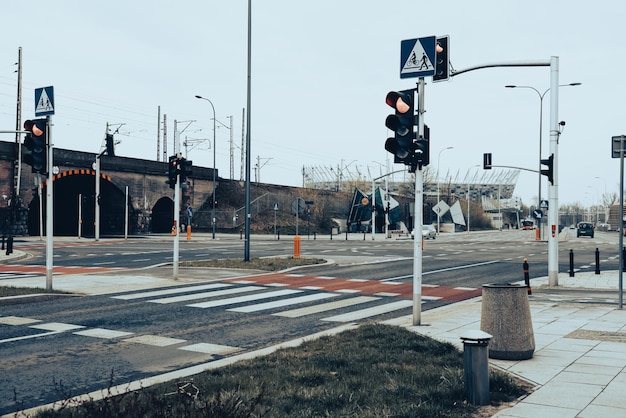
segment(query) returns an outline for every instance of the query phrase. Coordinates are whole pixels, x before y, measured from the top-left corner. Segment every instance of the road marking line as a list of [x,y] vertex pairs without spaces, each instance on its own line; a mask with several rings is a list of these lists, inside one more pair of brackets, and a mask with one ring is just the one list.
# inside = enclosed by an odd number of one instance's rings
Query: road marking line
[[89,337],[98,338],[109,339],[123,337],[135,334],[131,332],[118,331],[100,328],[95,328],[81,331],[74,332],[75,335],[85,336]]
[[154,346],[163,347],[183,343],[187,340],[166,337],[162,337],[153,335],[143,335],[139,336],[130,338],[123,340],[124,341]]
[[195,293],[191,294],[159,299],[149,300],[148,302],[154,303],[165,304],[186,301],[197,299],[209,298],[229,295],[257,290],[264,289],[263,287],[259,286],[247,286],[243,287],[239,287],[208,292]]
[[61,332],[70,330],[77,329],[85,328],[85,326],[70,324],[65,323],[51,322],[53,323],[48,323],[33,325],[28,326],[31,328],[44,330],[51,331]]
[[313,306],[284,311],[273,314],[271,315],[284,317],[293,318],[314,314],[347,307],[380,299],[379,297],[365,296],[360,296],[342,300],[325,303]]
[[112,296],[113,299],[129,300],[157,296],[195,291],[212,289],[226,287],[230,287],[230,284],[222,283],[211,283],[213,284],[185,287],[153,291],[144,292],[127,294],[124,295]]
[[12,325],[25,325],[34,323],[41,322],[41,320],[34,319],[22,317],[10,316],[6,316],[8,317],[0,317],[0,322],[1,324]]
[[241,303],[262,299],[289,295],[290,294],[299,293],[303,292],[301,290],[287,289],[282,290],[257,294],[238,297],[234,298],[230,298],[187,305],[186,306],[192,307],[205,308],[209,308]]
[[321,319],[324,321],[335,322],[350,322],[386,313],[412,306],[413,302],[412,300],[403,300],[386,304],[370,308],[360,310]]
[[181,350],[196,352],[200,353],[220,355],[225,355],[233,353],[242,350],[242,348],[229,346],[206,343],[198,343],[190,345],[181,347],[178,348]]
[[316,293],[308,295],[276,301],[244,306],[236,308],[228,309],[230,311],[248,313],[272,309],[285,306],[294,305],[294,304],[310,302],[339,296],[337,293]]

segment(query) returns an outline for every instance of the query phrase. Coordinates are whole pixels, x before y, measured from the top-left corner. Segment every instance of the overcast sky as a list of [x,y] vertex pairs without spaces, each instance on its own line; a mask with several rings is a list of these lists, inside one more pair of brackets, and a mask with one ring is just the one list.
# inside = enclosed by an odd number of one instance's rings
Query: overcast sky
[[[399,79],[401,40],[449,34],[452,65],[456,70],[487,63],[560,58],[559,83],[581,82],[581,86],[559,88],[559,119],[567,122],[559,144],[559,204],[578,202],[586,206],[599,203],[603,193],[619,191],[619,159],[611,159],[611,137],[626,133],[624,113],[626,54],[626,37],[623,31],[626,3],[617,0],[433,1],[320,0],[313,2],[270,0],[252,2],[252,65],[251,146],[253,163],[261,162],[261,182],[302,186],[302,166],[346,167],[351,171],[378,175],[389,156],[383,145],[390,133],[383,124],[390,109],[384,102],[387,91],[414,88],[417,79]],[[212,167],[213,148],[201,139],[213,139],[212,105],[193,96],[202,95],[213,102],[218,122],[216,156],[220,177],[230,177],[229,138],[230,115],[236,147],[234,173],[239,180],[242,112],[246,104],[247,64],[247,0],[178,0],[3,1],[0,31],[0,130],[15,128],[18,47],[23,51],[23,120],[34,117],[34,88],[54,85],[55,105],[53,140],[56,147],[92,152],[99,152],[107,122],[119,129],[117,155],[157,160],[158,106],[167,117],[168,155],[173,153],[174,120],[195,122],[178,124],[182,139],[195,146],[187,156],[197,165]],[[448,82],[434,83],[426,78],[425,119],[431,130],[431,168],[443,177],[481,170],[483,152],[493,153],[493,164],[539,169],[539,95],[531,89],[507,89],[504,85],[532,86],[542,93],[550,87],[550,67],[485,69],[459,75]],[[538,189],[538,174],[521,171],[515,193],[527,204],[534,204]],[[543,159],[549,155],[550,92],[543,101]],[[544,179],[542,197],[548,197]]]

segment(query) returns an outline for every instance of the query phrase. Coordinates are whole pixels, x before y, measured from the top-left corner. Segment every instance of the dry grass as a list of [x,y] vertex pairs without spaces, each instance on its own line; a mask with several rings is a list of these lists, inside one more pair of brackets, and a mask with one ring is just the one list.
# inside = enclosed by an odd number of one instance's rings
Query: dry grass
[[463,366],[462,354],[453,346],[411,332],[403,328],[370,323],[353,330],[307,342],[298,347],[280,350],[272,354],[203,373],[183,382],[172,382],[95,402],[85,402],[81,404],[67,404],[63,411],[45,411],[37,417],[116,417],[120,416],[181,417],[228,417],[237,418],[264,417],[457,417],[484,417],[483,410],[494,411],[494,406],[501,405],[527,393],[527,389],[502,372],[490,372],[490,389],[492,405],[484,408],[469,404],[464,400]]

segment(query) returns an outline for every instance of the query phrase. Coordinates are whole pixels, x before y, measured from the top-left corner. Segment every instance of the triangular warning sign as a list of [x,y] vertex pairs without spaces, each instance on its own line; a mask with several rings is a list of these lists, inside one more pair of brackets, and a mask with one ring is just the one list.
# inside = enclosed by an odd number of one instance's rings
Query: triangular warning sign
[[402,68],[401,73],[410,73],[417,72],[434,71],[434,66],[430,59],[426,53],[420,41],[416,39],[416,41]]
[[41,93],[41,95],[37,103],[35,111],[36,114],[40,112],[53,112],[54,108],[52,103],[45,89],[43,89]]

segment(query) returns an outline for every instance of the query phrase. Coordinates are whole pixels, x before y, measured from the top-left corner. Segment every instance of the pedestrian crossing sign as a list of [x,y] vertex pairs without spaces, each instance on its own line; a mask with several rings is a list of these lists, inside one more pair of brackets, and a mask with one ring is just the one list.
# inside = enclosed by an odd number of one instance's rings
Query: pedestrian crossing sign
[[41,116],[54,115],[54,98],[53,85],[48,87],[40,88],[35,89],[35,116],[37,117]]
[[435,36],[405,40],[401,41],[401,51],[400,74],[400,78],[422,77],[431,76],[435,74],[436,40]]

